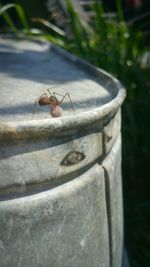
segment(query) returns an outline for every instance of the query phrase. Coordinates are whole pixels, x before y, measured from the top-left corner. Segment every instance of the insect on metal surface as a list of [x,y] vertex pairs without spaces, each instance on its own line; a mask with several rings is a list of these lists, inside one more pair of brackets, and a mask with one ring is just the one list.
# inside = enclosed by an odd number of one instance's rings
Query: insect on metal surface
[[[52,117],[58,117],[62,116],[62,108],[61,106],[65,98],[68,98],[71,104],[73,112],[75,112],[73,104],[70,96],[68,92],[63,88],[59,86],[55,86],[47,89],[48,94],[46,93],[43,94],[35,100],[35,101],[32,114],[32,119],[34,114],[35,113],[37,104],[39,104],[41,106],[49,106],[50,109],[50,113]],[[60,88],[66,92],[64,95],[53,91],[52,93],[51,90],[55,88]],[[62,98],[59,100],[58,96]]]

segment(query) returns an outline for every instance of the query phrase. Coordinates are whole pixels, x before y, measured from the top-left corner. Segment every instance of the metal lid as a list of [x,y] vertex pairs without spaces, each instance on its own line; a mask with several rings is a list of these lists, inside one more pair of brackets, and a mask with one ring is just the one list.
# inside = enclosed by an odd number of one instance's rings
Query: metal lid
[[[30,138],[33,136],[45,135],[48,131],[49,134],[60,133],[64,131],[83,126],[89,124],[116,112],[123,101],[125,96],[125,91],[120,82],[110,75],[100,69],[98,69],[57,47],[55,47],[44,41],[40,41],[21,39],[12,39],[0,38],[0,84],[1,88],[0,107],[0,140]],[[74,114],[70,101],[66,97],[61,106],[63,110],[62,116],[58,118],[52,118],[49,106],[41,106],[37,105],[37,109],[33,117],[32,111],[36,99],[45,93],[48,95],[47,88],[57,86],[50,91],[63,95],[58,97],[60,101],[67,91],[70,96],[75,110]]]

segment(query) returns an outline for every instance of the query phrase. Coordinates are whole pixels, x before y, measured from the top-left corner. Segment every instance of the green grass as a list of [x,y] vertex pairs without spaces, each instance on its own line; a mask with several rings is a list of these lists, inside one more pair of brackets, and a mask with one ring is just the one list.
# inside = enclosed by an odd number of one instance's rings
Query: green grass
[[[68,37],[67,33],[60,29],[50,21],[46,21],[41,18],[34,18],[35,25],[40,29],[39,34],[43,36],[55,44],[60,45],[72,53],[111,73],[121,81],[127,90],[127,97],[122,108],[122,124],[123,146],[123,173],[125,221],[125,241],[131,265],[131,267],[149,267],[150,261],[150,233],[149,229],[150,221],[150,211],[149,188],[150,184],[149,179],[150,175],[149,173],[150,129],[149,125],[150,119],[150,79],[149,81],[150,70],[148,65],[142,66],[141,61],[145,52],[150,50],[146,40],[149,27],[149,15],[143,16],[141,22],[136,26],[134,22],[139,20],[125,21],[121,4],[121,0],[116,0],[117,11],[116,18],[107,18],[104,16],[105,12],[103,5],[97,0],[92,7],[94,15],[89,23],[89,27],[85,26],[69,1],[70,0],[66,0],[66,4],[68,11],[70,22],[70,29],[71,33]],[[10,31],[18,34],[23,32],[32,34],[32,30],[27,24],[24,12],[19,5],[14,4],[10,4],[0,8],[0,14],[3,18]],[[19,19],[19,28],[14,23],[9,14],[10,7],[15,9]]]
[[0,1],[0,16],[2,16],[5,21],[5,22],[8,27],[10,31],[18,35],[20,31],[17,28],[13,21],[13,20],[9,14],[8,10],[13,9],[15,10],[19,20],[21,24],[21,27],[27,35],[29,32],[29,26],[27,22],[23,8],[20,5],[12,3],[8,4],[3,6]]

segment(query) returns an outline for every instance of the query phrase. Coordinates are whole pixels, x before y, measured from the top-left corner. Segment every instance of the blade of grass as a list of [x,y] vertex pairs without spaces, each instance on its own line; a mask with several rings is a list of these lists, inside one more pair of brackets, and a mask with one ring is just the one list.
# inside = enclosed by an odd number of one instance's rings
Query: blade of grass
[[94,26],[97,33],[101,35],[99,36],[103,38],[100,39],[102,39],[104,38],[105,40],[106,34],[106,25],[104,17],[104,9],[102,5],[102,4],[97,1],[96,1],[93,6],[93,11],[95,15],[94,22]]
[[54,25],[50,22],[44,19],[40,18],[32,18],[32,20],[31,18],[32,22],[36,22],[40,23],[48,28],[57,34],[62,37],[65,37],[66,36],[65,32],[61,30],[61,29]]
[[40,35],[49,41],[54,44],[59,45],[63,47],[65,46],[65,44],[63,40],[59,38],[58,38],[46,33],[43,33]]
[[8,26],[12,31],[12,33],[13,31],[16,35],[18,31],[17,30],[17,29],[14,24],[13,21],[7,11],[6,6],[2,6],[1,2],[0,5],[0,16],[2,16],[3,17],[5,21]]
[[6,5],[5,5],[1,7],[0,11],[0,15],[3,15],[5,19],[6,22],[10,24],[9,25],[13,30],[14,31],[18,33],[18,29],[17,31],[16,26],[14,29],[14,24],[6,12],[10,9],[13,8],[14,8],[19,18],[21,23],[22,23],[23,28],[25,29],[28,34],[29,32],[29,28],[26,17],[25,16],[23,8],[20,5],[11,3]]
[[81,24],[78,19],[77,16],[77,15],[70,1],[66,0],[66,5],[68,13],[70,17],[70,21],[72,30],[74,37],[75,43],[76,41],[77,48],[79,52],[82,56],[85,56],[85,51],[83,45],[83,41],[81,31]]
[[18,4],[14,4],[14,7],[16,10],[20,19],[20,21],[21,21],[24,28],[28,33],[29,31],[29,26],[26,18],[25,15],[23,8],[19,5]]
[[118,17],[120,22],[123,21],[124,21],[124,17],[122,4],[122,0],[116,0],[116,4]]

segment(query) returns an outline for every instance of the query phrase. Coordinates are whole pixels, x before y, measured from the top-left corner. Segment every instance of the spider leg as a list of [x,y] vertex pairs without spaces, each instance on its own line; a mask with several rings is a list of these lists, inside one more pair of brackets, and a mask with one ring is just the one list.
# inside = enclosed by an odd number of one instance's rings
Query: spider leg
[[35,114],[36,108],[36,107],[38,103],[39,97],[37,101],[36,99],[35,101],[32,112],[32,120],[34,115]]
[[[53,86],[49,88],[48,87],[48,91],[53,89],[56,88],[60,88],[65,91],[67,92],[64,88],[59,85],[54,85],[56,86]],[[51,94],[51,93],[50,92],[50,94]]]
[[50,95],[51,97],[52,95],[52,94],[50,90],[52,89],[50,88],[47,89],[47,90]]
[[73,112],[75,113],[75,110],[70,96],[69,93],[67,93],[64,95],[54,92],[53,93],[54,97],[56,95],[62,96],[62,99],[60,101],[60,105],[61,105],[65,98],[68,97],[69,100],[71,104]]
[[[53,94],[49,91],[55,88],[59,88],[66,92],[67,93],[68,93],[66,89],[65,90],[62,86],[58,85],[54,85],[56,86],[53,86],[47,89],[51,96]],[[64,95],[59,94],[62,96]]]
[[35,100],[35,102],[33,107],[32,116],[32,120],[34,115],[34,114],[36,110],[36,107],[39,101],[39,99],[45,95],[47,97],[48,97],[46,93],[43,94]]

